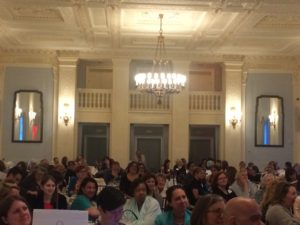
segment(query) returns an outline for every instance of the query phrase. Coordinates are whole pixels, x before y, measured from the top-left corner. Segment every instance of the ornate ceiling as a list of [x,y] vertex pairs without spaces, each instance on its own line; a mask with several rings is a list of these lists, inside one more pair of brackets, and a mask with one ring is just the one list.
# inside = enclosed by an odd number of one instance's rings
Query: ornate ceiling
[[291,56],[300,55],[300,0],[294,0],[25,0],[0,0],[0,46],[1,50],[12,49],[65,50],[74,50],[95,52],[113,50],[121,52],[134,51],[143,51],[153,50],[156,43],[159,27],[158,13],[164,13],[163,26],[167,51],[175,53],[182,52],[210,54],[268,55],[287,55]]

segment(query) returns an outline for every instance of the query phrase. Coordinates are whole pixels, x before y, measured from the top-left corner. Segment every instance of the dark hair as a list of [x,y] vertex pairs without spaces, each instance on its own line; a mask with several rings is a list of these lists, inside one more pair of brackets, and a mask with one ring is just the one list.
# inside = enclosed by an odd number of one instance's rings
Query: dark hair
[[192,172],[193,177],[194,176],[202,171],[207,172],[205,171],[207,170],[202,167],[195,167],[193,171]]
[[117,161],[112,161],[111,166],[112,167],[114,165],[118,165],[120,168],[120,163]]
[[22,171],[26,172],[27,168],[27,163],[23,161],[19,161],[16,165],[16,167],[20,168]]
[[66,167],[67,167],[68,161],[68,160],[67,156],[63,156],[61,160],[61,163]]
[[95,179],[90,177],[87,177],[83,179],[80,185],[79,192],[78,190],[78,195],[84,195],[83,191],[81,190],[89,183],[93,183],[95,186],[96,190],[94,196],[89,200],[96,200],[97,192],[98,185]]
[[228,161],[224,160],[222,161],[221,162],[221,167],[223,171],[224,169],[224,171],[228,169],[229,165]]
[[294,168],[290,167],[291,168],[287,168],[285,171],[285,178],[287,182],[291,182],[292,181],[291,177],[294,175],[296,175],[296,170]]
[[125,204],[126,200],[124,194],[119,190],[113,187],[108,187],[105,187],[99,194],[96,201],[98,206],[100,206],[103,211],[111,211],[116,209],[121,206]]
[[129,163],[126,169],[126,173],[128,173],[130,169],[133,165],[136,165],[137,170],[137,174],[139,171],[139,167],[137,162],[133,161]]
[[45,174],[41,180],[41,185],[43,185],[49,180],[53,181],[55,184],[57,183],[55,178],[51,175],[49,174]]
[[[228,178],[227,174],[225,172],[221,171],[217,173],[213,178],[211,185],[213,191],[216,191],[218,188],[218,180],[219,176],[223,174]],[[229,184],[230,183],[227,183],[227,187],[225,188],[228,188]]]
[[76,165],[75,161],[68,161],[67,164],[68,168],[70,166],[72,166]]
[[190,223],[192,225],[202,225],[206,224],[206,217],[209,207],[218,202],[223,201],[224,203],[224,199],[221,196],[213,194],[207,194],[209,195],[201,196],[200,197],[196,203],[191,216]]
[[24,172],[20,169],[21,168],[16,166],[14,167],[13,167],[10,169],[9,170],[7,173],[7,176],[12,175],[17,176],[15,175],[20,174],[22,177],[21,181],[25,176]]
[[145,185],[147,194],[149,194],[149,189],[144,180],[145,179],[139,178],[136,179],[132,182],[131,187],[132,188],[131,191],[131,196],[134,196],[134,193],[136,189],[140,184],[144,184]]
[[171,165],[167,165],[171,162],[169,159],[166,159],[163,164],[163,171],[164,173],[168,173],[168,170],[170,169],[169,166]]
[[156,176],[152,173],[146,173],[143,177],[143,179],[145,182],[150,179],[153,178],[155,182],[155,185],[157,185],[157,181]]
[[293,187],[293,185],[285,181],[280,181],[275,187],[275,191],[271,201],[271,204],[282,204],[283,200],[287,194],[289,190],[290,187]]
[[20,201],[24,202],[27,206],[30,212],[30,208],[29,205],[23,197],[19,196],[12,195],[14,196],[8,196],[0,201],[0,225],[6,225],[8,224],[3,221],[2,217],[6,218],[8,213],[8,212],[12,206],[15,201]]
[[235,180],[235,177],[237,173],[237,169],[235,167],[231,166],[229,166],[226,171],[226,174],[228,178],[228,183],[229,187]]
[[170,210],[173,208],[170,205],[172,199],[173,193],[175,190],[180,189],[184,191],[184,193],[186,193],[184,189],[181,185],[174,185],[170,187],[166,190],[166,198],[167,204],[165,210]]
[[6,170],[6,166],[4,162],[1,160],[0,161],[0,171],[4,172]]

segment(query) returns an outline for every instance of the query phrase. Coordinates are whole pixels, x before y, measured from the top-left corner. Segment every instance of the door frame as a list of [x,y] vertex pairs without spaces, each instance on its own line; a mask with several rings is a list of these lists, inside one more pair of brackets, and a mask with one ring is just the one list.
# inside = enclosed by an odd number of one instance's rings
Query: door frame
[[95,123],[83,122],[79,122],[77,128],[78,128],[77,143],[78,143],[77,148],[77,155],[84,155],[84,150],[86,147],[84,143],[83,142],[83,127],[86,126],[98,126],[105,127],[106,131],[106,135],[100,134],[99,135],[95,134],[89,134],[85,136],[105,137],[107,140],[106,149],[106,153],[109,157],[110,150],[109,152],[110,133],[110,124],[108,123]]
[[[188,149],[189,155],[189,159],[190,157],[190,142],[191,140],[200,139],[212,139],[211,143],[213,151],[213,155],[215,156],[210,156],[215,159],[219,159],[220,157],[220,125],[216,124],[210,125],[192,124],[189,124],[189,151]],[[210,128],[214,130],[214,134],[213,137],[208,135],[209,136],[191,136],[191,131],[193,128],[204,129]]]
[[[193,140],[209,140],[210,142],[210,149],[211,149],[213,150],[209,152],[212,153],[209,157],[214,158],[216,158],[216,149],[215,140],[214,142],[215,138],[209,137],[192,137],[191,136],[190,141]],[[189,150],[189,160],[190,158],[190,154],[191,152],[189,148]]]
[[[134,149],[131,150],[134,152],[130,153],[134,156],[135,154],[135,152],[138,148],[137,143],[138,145],[138,139],[152,139],[159,140],[160,142],[160,160],[159,164],[161,167],[161,161],[163,157],[163,155],[164,155],[162,150],[163,148],[163,138],[160,136],[154,136],[156,135],[152,136],[138,135],[134,137]],[[148,164],[148,161],[146,157],[146,161]],[[149,167],[149,165],[146,166]],[[158,170],[160,169],[159,167]]]

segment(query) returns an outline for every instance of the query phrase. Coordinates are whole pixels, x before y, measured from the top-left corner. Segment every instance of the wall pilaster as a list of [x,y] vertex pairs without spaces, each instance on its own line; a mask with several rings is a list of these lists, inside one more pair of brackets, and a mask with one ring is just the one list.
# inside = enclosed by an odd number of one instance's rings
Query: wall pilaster
[[175,163],[176,159],[184,158],[188,160],[189,152],[189,90],[188,92],[189,86],[189,77],[188,79],[189,71],[190,61],[173,61],[174,68],[174,72],[179,73],[185,74],[187,77],[187,81],[185,89],[180,93],[176,95],[173,95],[172,119],[172,123],[170,129],[170,145],[169,156],[171,161]]
[[[58,111],[56,119],[57,123],[57,129],[56,150],[57,156],[60,158],[66,155],[69,159],[73,159],[77,156],[77,152],[75,148],[75,142],[77,139],[75,136],[75,126],[74,128],[75,120],[75,108],[76,86],[76,73],[77,63],[78,57],[72,54],[65,55],[61,53],[58,58]],[[64,124],[63,117],[66,110],[70,117],[69,122],[67,126]],[[65,104],[68,104],[68,107],[65,107]]]
[[234,107],[237,114],[241,113],[244,114],[242,111],[243,107],[242,106],[242,68],[243,64],[242,59],[235,59],[233,60],[225,60],[224,64],[225,80],[225,144],[224,155],[229,164],[237,167],[240,161],[245,159],[245,155],[243,145],[243,128],[244,124],[239,122],[234,129],[229,121],[232,114],[232,108]]
[[126,59],[113,58],[113,70],[112,107],[110,137],[110,157],[120,162],[121,166],[125,167],[128,164],[130,152],[129,151],[129,142],[130,132],[128,120],[129,94],[129,66],[130,60]]

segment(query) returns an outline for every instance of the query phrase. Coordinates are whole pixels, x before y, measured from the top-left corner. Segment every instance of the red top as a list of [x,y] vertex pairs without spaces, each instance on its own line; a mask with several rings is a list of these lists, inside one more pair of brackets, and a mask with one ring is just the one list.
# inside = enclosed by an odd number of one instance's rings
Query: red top
[[48,203],[44,202],[44,209],[53,209],[54,208],[52,204],[50,203]]

